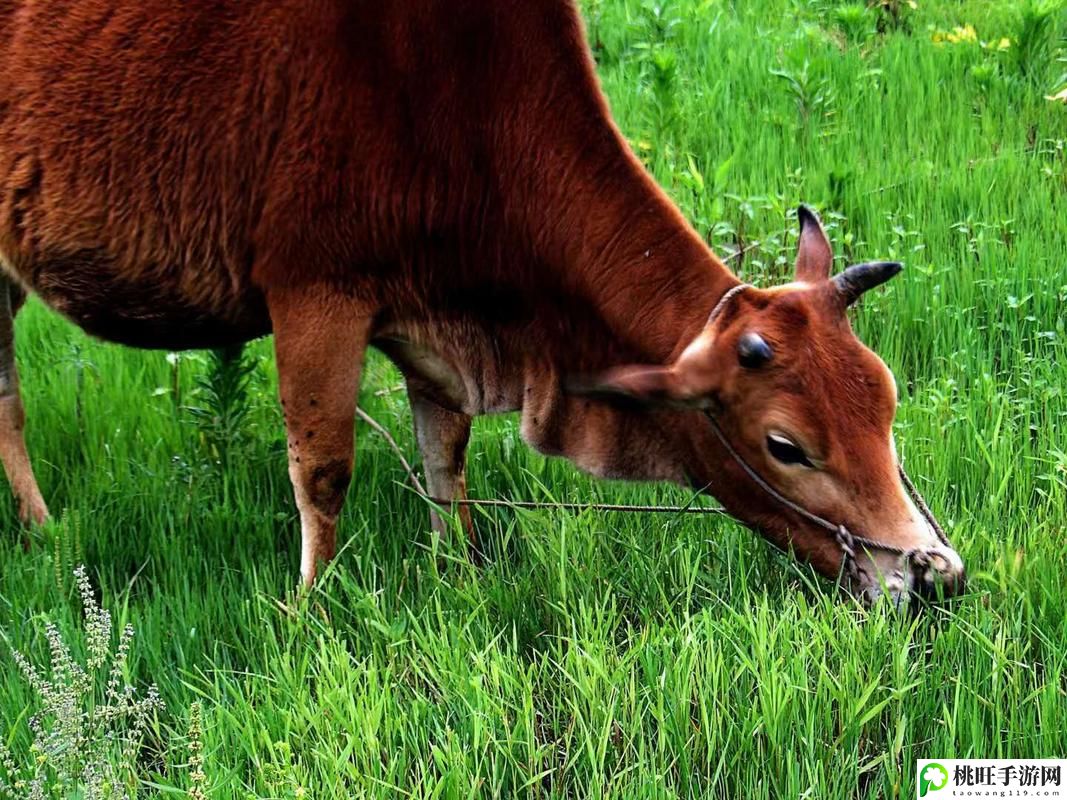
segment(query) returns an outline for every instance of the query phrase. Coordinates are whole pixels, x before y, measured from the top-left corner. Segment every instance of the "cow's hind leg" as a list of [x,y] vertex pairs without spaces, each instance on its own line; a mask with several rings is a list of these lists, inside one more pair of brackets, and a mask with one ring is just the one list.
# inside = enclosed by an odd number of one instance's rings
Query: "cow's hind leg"
[[24,438],[25,416],[20,394],[18,374],[15,361],[14,316],[25,297],[23,289],[6,278],[0,276],[0,458],[18,504],[20,517],[23,521],[39,524],[47,520],[49,513],[40,491],[31,465]]
[[315,579],[318,561],[329,561],[336,551],[336,524],[350,482],[354,448],[354,419],[360,375],[372,314],[357,301],[324,289],[293,289],[267,294],[274,332],[281,401],[287,428],[289,471],[301,520],[301,575],[306,586]]
[[[422,457],[428,491],[431,496],[441,501],[444,508],[454,501],[467,499],[465,472],[466,453],[471,427],[471,417],[465,414],[450,411],[425,398],[409,384],[409,396],[416,436]],[[459,518],[467,534],[472,550],[476,557],[480,555],[476,534],[468,505],[459,505],[458,510]],[[431,522],[433,529],[444,535],[448,529],[446,523],[434,509],[431,513]]]

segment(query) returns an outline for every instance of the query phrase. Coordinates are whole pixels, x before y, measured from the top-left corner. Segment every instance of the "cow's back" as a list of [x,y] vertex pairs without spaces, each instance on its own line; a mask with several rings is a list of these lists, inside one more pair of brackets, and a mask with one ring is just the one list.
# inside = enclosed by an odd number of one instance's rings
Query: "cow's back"
[[[536,204],[555,203],[562,212],[577,202],[552,178],[572,174],[576,160],[599,146],[614,155],[619,145],[598,93],[572,0],[397,0],[387,3],[340,0],[235,3],[225,0],[0,0],[0,143],[0,260],[51,304],[97,335],[145,346],[205,346],[264,333],[269,327],[260,288],[282,282],[317,281],[387,285],[397,305],[497,282],[514,293],[532,286],[548,297],[544,265],[561,257],[521,259],[531,230],[516,230]],[[573,160],[548,167],[543,157],[560,152]],[[552,229],[543,219],[531,227],[539,237]]]
[[[257,261],[271,257],[295,259],[303,240],[322,243],[322,233],[336,223],[330,212],[346,201],[336,171],[352,155],[339,144],[351,140],[350,100],[336,83],[342,54],[334,41],[342,3],[246,3],[156,0],[0,0],[0,207],[0,260],[48,302],[97,335],[145,346],[203,346],[258,335],[269,328],[262,298],[249,279]],[[312,262],[318,254],[306,250],[299,255]]]

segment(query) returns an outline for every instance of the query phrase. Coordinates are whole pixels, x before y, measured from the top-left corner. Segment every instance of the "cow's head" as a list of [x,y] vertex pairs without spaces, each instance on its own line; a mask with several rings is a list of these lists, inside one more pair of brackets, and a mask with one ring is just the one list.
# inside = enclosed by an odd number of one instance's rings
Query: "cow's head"
[[[798,211],[801,229],[794,283],[768,289],[742,288],[724,303],[720,312],[670,366],[631,366],[612,370],[598,380],[599,389],[649,403],[703,408],[714,415],[735,451],[777,492],[810,512],[869,539],[920,554],[910,560],[893,553],[858,549],[859,586],[853,587],[869,602],[886,589],[898,602],[910,593],[958,592],[964,577],[963,563],[954,550],[941,542],[910,498],[900,479],[892,428],[897,398],[894,377],[881,359],[856,338],[845,311],[861,294],[895,276],[901,265],[881,262],[854,266],[833,277],[831,246],[816,215],[804,207]],[[834,536],[791,510],[760,487],[718,441],[706,458],[709,488],[734,515],[813,564],[823,575],[837,576],[842,564],[841,549]]]

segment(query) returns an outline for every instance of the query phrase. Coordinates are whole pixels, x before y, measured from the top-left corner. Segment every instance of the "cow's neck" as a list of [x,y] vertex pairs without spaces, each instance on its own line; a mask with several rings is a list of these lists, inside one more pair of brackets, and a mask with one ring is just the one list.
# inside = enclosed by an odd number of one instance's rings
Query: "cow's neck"
[[[594,366],[601,359],[621,356],[661,364],[671,359],[698,333],[716,301],[739,280],[730,273],[636,160],[604,111],[598,122],[601,129],[597,143],[577,142],[572,149],[557,148],[550,157],[536,161],[537,174],[519,184],[523,221],[538,259],[554,269],[564,294],[577,299],[604,329],[592,344],[598,351],[588,354]],[[566,355],[574,355],[575,341],[566,341]]]
[[[605,477],[642,480],[704,481],[707,468],[693,463],[693,441],[703,437],[706,424],[696,413],[651,412],[568,395],[563,389],[568,370],[601,368],[633,361],[662,364],[671,361],[698,334],[719,297],[739,282],[723,265],[633,157],[597,97],[580,142],[554,148],[550,157],[539,159],[521,186],[527,230],[539,258],[559,271],[566,295],[576,294],[589,315],[583,335],[546,337],[547,353],[526,365],[522,426],[525,439],[542,452],[566,457],[586,470]],[[572,130],[580,109],[571,109],[567,128]],[[547,141],[562,141],[560,131],[546,131]]]

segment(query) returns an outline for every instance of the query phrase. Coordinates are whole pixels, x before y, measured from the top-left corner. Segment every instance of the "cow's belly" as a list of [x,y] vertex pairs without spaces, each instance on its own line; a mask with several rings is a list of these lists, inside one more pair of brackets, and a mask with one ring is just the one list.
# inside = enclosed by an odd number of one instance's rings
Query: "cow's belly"
[[221,270],[214,274],[207,268],[188,269],[147,266],[136,270],[119,269],[108,255],[91,250],[72,254],[15,258],[0,256],[0,265],[52,307],[95,337],[136,347],[178,350],[222,346],[247,341],[270,332],[270,319],[263,296],[252,287],[237,285]]

